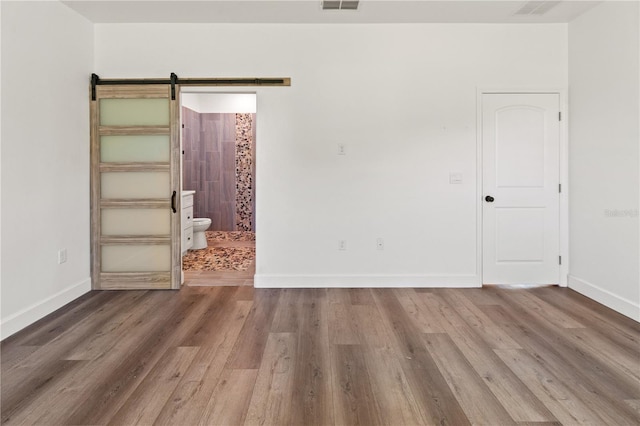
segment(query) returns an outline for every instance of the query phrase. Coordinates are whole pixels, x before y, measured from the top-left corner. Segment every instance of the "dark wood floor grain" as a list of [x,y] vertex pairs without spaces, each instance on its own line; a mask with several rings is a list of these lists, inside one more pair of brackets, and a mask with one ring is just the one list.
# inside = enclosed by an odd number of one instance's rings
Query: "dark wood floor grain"
[[531,289],[255,289],[248,287],[185,287],[180,291],[91,292],[1,343],[1,424],[91,425],[95,424],[250,425],[446,425],[640,425],[640,325],[568,289],[550,287]]

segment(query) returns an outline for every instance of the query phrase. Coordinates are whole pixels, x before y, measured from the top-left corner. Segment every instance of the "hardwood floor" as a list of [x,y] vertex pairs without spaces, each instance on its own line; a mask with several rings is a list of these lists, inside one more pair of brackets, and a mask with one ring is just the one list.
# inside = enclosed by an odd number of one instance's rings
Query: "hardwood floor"
[[250,287],[185,287],[180,291],[91,292],[1,343],[2,424],[54,424],[299,425],[445,425],[483,424],[488,425],[638,425],[640,421],[640,325],[570,290],[558,288],[517,289],[254,289]]

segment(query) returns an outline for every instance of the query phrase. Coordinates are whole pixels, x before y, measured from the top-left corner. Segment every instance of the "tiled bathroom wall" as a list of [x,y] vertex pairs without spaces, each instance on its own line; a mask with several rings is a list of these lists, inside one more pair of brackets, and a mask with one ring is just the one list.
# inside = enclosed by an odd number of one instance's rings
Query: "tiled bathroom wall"
[[253,230],[253,171],[252,142],[253,138],[252,127],[252,114],[236,114],[236,220],[236,230],[249,231]]
[[254,215],[253,188],[254,176],[253,157],[254,153],[253,144],[253,130],[254,114],[234,114],[198,113],[183,106],[183,189],[196,191],[194,202],[194,217],[208,217],[213,221],[210,230],[230,231],[239,230],[253,230]]

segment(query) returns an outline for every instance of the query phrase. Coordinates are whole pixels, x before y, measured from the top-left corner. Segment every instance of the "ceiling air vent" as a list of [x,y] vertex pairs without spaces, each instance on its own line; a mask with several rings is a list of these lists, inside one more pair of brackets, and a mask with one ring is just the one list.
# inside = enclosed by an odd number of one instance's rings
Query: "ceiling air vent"
[[322,10],[357,10],[359,4],[359,0],[323,0],[322,3]]
[[518,10],[513,15],[542,15],[546,13],[553,8],[558,5],[562,1],[554,0],[535,0],[527,2]]

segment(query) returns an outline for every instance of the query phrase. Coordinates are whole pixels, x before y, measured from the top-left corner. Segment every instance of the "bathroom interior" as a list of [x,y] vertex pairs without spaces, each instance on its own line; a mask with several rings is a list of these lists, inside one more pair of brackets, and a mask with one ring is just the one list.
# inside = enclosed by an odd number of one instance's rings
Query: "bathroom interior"
[[255,173],[256,95],[248,93],[205,93],[193,88],[194,92],[181,94],[182,149],[182,244],[184,285],[198,286],[229,285],[252,285],[255,271]]

